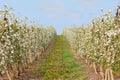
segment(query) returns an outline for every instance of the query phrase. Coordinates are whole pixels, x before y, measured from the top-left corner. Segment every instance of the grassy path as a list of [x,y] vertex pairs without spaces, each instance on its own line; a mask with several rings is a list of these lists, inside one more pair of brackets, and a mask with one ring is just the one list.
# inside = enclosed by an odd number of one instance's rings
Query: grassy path
[[44,56],[40,62],[36,67],[37,70],[32,72],[33,75],[36,76],[40,76],[40,80],[87,80],[87,78],[83,72],[84,72],[85,68],[84,66],[77,64],[78,60],[75,58],[74,57],[74,56],[68,44],[68,43],[63,36],[57,36],[56,39],[55,45],[53,49],[54,50],[52,50],[45,56]]

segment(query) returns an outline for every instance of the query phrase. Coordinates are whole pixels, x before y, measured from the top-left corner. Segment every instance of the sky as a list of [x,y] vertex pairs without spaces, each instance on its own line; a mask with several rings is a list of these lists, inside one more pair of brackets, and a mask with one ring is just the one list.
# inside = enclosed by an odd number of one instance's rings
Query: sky
[[[60,34],[62,31],[64,27],[68,27],[75,26],[73,25],[79,26],[83,24],[86,25],[91,22],[93,18],[94,18],[110,11],[115,12],[118,5],[120,5],[120,0],[0,0],[0,10],[4,4],[6,4],[14,9],[14,13],[21,18],[24,18],[22,17],[27,16],[29,21],[30,20],[34,21],[38,24],[41,24],[47,26],[52,25],[56,28],[57,34]],[[103,9],[103,13],[102,14],[101,9]]]

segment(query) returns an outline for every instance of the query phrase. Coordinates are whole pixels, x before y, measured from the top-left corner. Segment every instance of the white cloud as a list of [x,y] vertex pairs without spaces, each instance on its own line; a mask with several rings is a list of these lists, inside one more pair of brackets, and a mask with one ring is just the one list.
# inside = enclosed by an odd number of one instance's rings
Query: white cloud
[[52,1],[43,0],[45,1],[41,1],[39,5],[40,10],[46,12],[44,13],[53,14],[57,16],[58,16],[62,17],[60,16],[66,17],[64,16],[69,17],[77,17],[81,14],[79,12],[71,11],[69,9],[68,5],[65,4],[64,1],[51,2],[53,1],[51,0]]
[[98,0],[71,0],[77,5],[81,5],[85,7],[89,7],[94,5]]
[[55,12],[59,12],[63,10],[65,10],[65,8],[66,8],[64,4],[55,3],[55,4],[49,1],[45,1],[45,0],[41,2],[40,3],[39,8],[44,11],[47,12],[51,12],[49,13]]

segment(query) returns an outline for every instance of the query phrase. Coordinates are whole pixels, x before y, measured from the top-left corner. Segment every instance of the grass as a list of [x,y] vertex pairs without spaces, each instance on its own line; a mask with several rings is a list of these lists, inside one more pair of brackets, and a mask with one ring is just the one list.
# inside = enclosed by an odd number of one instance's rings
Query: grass
[[76,63],[78,60],[74,58],[74,56],[68,44],[68,43],[64,37],[59,35],[59,36],[56,37],[56,42],[54,47],[53,50],[50,51],[37,66],[36,69],[37,67],[37,71],[32,72],[33,75],[37,76],[41,76],[42,80],[87,80],[87,78],[83,72],[85,69],[85,67],[80,65]]

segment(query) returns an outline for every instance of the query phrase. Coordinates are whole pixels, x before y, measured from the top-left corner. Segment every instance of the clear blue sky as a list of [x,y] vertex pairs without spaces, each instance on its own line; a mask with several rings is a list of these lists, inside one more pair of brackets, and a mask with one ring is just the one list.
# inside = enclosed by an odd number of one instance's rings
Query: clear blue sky
[[101,9],[103,9],[105,13],[109,11],[115,12],[115,10],[120,3],[120,0],[0,0],[0,9],[2,5],[6,4],[10,7],[14,8],[15,14],[19,15],[21,17],[27,16],[28,18],[34,21],[35,19],[36,23],[46,25],[54,25],[56,29],[58,34],[60,34],[63,28],[66,27],[73,25],[77,25],[78,26],[82,24],[87,24],[95,17],[101,15]]

